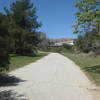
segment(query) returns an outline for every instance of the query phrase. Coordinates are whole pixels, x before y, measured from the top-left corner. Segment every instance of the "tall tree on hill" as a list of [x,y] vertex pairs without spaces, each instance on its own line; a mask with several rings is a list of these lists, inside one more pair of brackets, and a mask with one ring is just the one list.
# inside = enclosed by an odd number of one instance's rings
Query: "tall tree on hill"
[[7,10],[6,8],[7,15],[9,16],[10,24],[9,32],[11,33],[13,38],[14,38],[15,45],[14,49],[15,47],[15,52],[20,55],[31,55],[33,53],[35,46],[36,48],[37,42],[36,42],[37,40],[36,29],[40,27],[41,25],[42,24],[38,22],[37,19],[38,18],[36,14],[36,9],[33,4],[30,3],[30,0],[17,0],[15,3],[11,4],[10,9],[11,10]]

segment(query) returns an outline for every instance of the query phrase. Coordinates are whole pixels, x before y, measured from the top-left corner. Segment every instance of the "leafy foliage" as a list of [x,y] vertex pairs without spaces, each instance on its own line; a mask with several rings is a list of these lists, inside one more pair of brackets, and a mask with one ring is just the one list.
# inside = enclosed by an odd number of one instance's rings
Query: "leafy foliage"
[[100,24],[100,11],[99,4],[100,4],[99,0],[81,0],[75,4],[75,7],[78,8],[79,11],[76,13],[77,20],[75,25],[74,26],[75,31],[73,32],[78,33],[83,33],[89,31],[90,31],[94,28],[98,28],[99,30]]
[[25,56],[32,56],[36,54],[37,49],[36,49],[39,42],[39,40],[37,32],[36,33],[37,29],[41,26],[41,23],[37,21],[38,17],[36,14],[36,9],[34,5],[30,3],[30,0],[16,0],[16,2],[15,2],[10,5],[10,9],[4,8],[6,14],[0,13],[0,69],[3,70],[3,68],[6,69],[4,68],[8,69],[7,65],[9,64],[9,54],[15,54]]
[[99,0],[81,0],[75,4],[75,7],[78,8],[78,12],[76,14],[76,19],[77,17],[76,24],[74,26],[74,33],[80,33],[80,34],[78,38],[75,42],[75,44],[77,48],[78,49],[84,52],[88,52],[93,51],[96,53],[98,52],[99,54],[100,48],[100,6],[99,8],[100,3]]
[[38,27],[40,27],[41,24],[37,21],[38,16],[37,18],[36,13],[36,9],[33,5],[32,3],[31,5],[29,0],[19,0],[17,1],[11,5],[10,11],[9,9],[8,12],[9,12],[8,15],[10,16],[11,24],[12,26],[16,26],[10,31],[13,31],[13,36],[12,36],[15,42],[15,52],[20,55],[31,55],[35,52],[32,51],[35,50],[35,47],[37,43],[36,40],[37,42],[36,32],[35,32]]

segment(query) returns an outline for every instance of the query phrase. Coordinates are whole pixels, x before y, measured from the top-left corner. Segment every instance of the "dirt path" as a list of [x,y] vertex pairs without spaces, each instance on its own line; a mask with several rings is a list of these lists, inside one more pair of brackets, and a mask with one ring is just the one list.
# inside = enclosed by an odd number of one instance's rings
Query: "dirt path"
[[[6,90],[13,90],[17,93],[22,96],[19,100],[24,97],[28,99],[26,100],[96,100],[98,99],[94,98],[90,91],[93,89],[95,89],[95,87],[89,80],[85,75],[79,68],[79,67],[75,65],[72,61],[65,57],[59,54],[55,53],[51,53],[51,54],[36,62],[26,66],[23,68],[17,70],[10,73],[11,76],[14,76],[15,80],[13,84],[12,85],[8,84],[6,87],[2,87],[1,89]],[[100,100],[99,98],[98,100]]]

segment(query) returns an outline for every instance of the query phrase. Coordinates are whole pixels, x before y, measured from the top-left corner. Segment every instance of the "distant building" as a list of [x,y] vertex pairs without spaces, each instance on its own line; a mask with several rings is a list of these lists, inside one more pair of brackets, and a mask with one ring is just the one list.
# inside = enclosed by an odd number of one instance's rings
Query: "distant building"
[[54,45],[51,46],[62,46],[66,44],[69,45],[74,45],[74,39],[52,39],[50,40],[54,42]]

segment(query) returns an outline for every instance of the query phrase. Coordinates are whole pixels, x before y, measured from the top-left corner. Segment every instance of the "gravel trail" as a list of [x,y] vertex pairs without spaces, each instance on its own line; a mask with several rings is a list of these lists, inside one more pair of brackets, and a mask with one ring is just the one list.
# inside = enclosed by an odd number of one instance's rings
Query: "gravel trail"
[[[12,90],[17,93],[19,93],[16,95],[20,95],[18,100],[97,100],[93,95],[91,92],[91,90],[95,89],[95,87],[90,81],[85,74],[81,71],[77,65],[76,65],[70,60],[68,58],[61,55],[57,53],[50,53],[49,55],[36,62],[19,69],[9,73],[10,76],[13,76],[17,78],[16,84],[12,84],[11,86],[2,87],[1,90],[8,90],[6,91]],[[19,78],[20,81],[18,81]],[[98,100],[100,100],[99,98]]]

